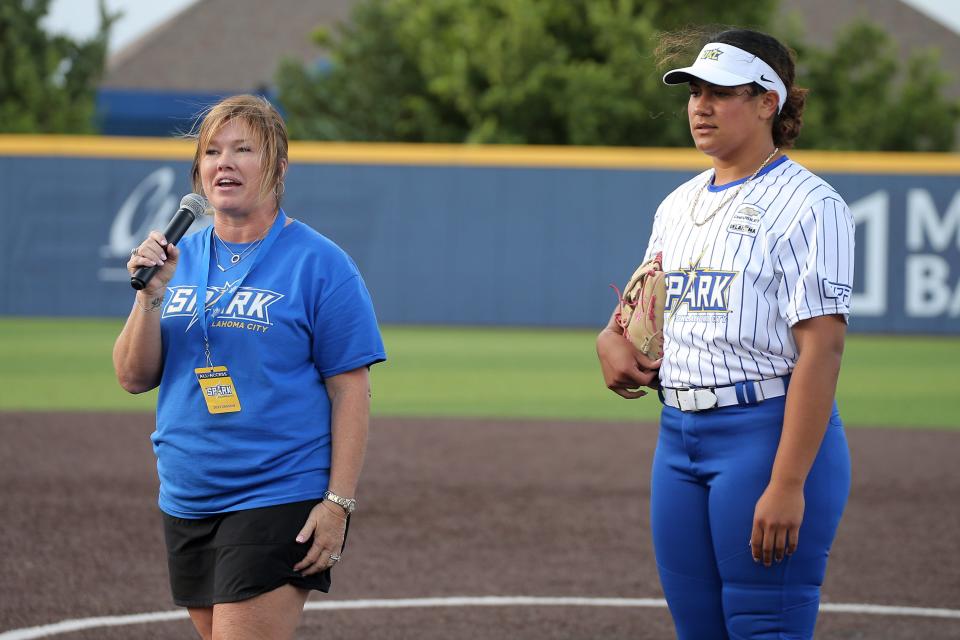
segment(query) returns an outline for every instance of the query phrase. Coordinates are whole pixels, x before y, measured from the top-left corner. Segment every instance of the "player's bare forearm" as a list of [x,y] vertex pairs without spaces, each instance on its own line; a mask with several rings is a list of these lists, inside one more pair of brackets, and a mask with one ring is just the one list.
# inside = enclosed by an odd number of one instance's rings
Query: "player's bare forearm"
[[613,332],[619,335],[623,335],[623,329],[617,321],[617,315],[619,311],[619,305],[614,307],[607,324],[602,331],[608,331]]
[[335,494],[346,497],[355,497],[365,452],[369,425],[370,397],[369,370],[365,367],[331,377],[326,380],[327,391],[331,401],[332,411],[331,417],[332,445],[331,473],[329,488]]
[[832,408],[845,336],[845,322],[836,316],[824,316],[803,321],[794,326],[793,333],[800,354],[791,378],[787,396],[783,427],[769,483],[756,505],[750,543],[754,560],[768,566],[795,552],[799,544],[799,534],[805,511],[804,486],[825,434]]
[[654,388],[659,387],[658,376],[660,361],[652,361],[637,349],[629,340],[625,339],[622,329],[615,319],[619,308],[615,308],[607,325],[598,335],[596,341],[596,349],[605,385],[616,394],[628,399],[635,399],[644,396],[648,393],[639,388],[644,386]]
[[789,487],[802,487],[820,447],[832,410],[844,345],[846,325],[842,318],[835,316],[823,316],[803,321],[794,326],[793,332],[799,351],[798,361],[791,378],[787,396],[783,429],[771,477],[771,484]]

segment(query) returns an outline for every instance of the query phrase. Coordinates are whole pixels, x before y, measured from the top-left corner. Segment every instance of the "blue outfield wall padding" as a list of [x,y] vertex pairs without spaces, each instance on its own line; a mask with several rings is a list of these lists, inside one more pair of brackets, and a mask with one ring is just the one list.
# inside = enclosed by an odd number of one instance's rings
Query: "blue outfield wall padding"
[[[677,170],[294,163],[289,170],[284,209],[342,245],[356,259],[372,292],[380,320],[386,323],[598,327],[605,323],[616,299],[609,283],[623,284],[644,253],[656,205],[671,189],[694,174],[696,170]],[[163,228],[183,194],[189,192],[189,161],[0,155],[0,187],[6,195],[0,216],[5,242],[0,257],[0,314],[54,316],[121,316],[129,312],[133,295],[124,266],[129,250],[152,228]],[[850,204],[857,223],[857,258],[851,331],[942,334],[960,334],[960,194],[956,175],[900,175],[821,172]]]

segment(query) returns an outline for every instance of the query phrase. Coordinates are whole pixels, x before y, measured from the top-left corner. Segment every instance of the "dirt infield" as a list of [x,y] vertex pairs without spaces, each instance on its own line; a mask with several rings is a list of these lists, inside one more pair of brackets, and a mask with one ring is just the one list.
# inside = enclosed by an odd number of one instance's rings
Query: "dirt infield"
[[[649,469],[656,433],[650,425],[376,419],[373,424],[358,513],[331,594],[314,600],[467,596],[530,596],[662,598],[653,561],[648,522]],[[153,416],[141,414],[24,414],[0,413],[0,540],[0,632],[76,618],[174,610],[167,589],[153,458],[148,438]],[[960,525],[960,433],[928,430],[853,429],[848,432],[854,466],[853,493],[834,548],[823,594],[825,603],[859,603],[960,609],[960,561],[954,548]],[[674,637],[666,608],[502,606],[306,612],[300,637],[334,639],[657,639]],[[827,612],[820,616],[818,639],[960,639],[960,620]],[[190,624],[182,620],[76,632],[55,636],[73,639],[167,639],[192,637]]]

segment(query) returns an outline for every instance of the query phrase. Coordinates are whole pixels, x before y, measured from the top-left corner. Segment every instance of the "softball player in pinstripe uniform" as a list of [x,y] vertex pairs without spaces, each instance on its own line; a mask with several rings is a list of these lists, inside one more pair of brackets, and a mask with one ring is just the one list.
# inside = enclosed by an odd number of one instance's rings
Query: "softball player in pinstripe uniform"
[[667,279],[664,357],[651,363],[625,340],[613,320],[598,336],[598,352],[607,386],[628,399],[644,395],[639,386],[657,386],[664,405],[652,474],[651,523],[659,575],[680,639],[812,638],[828,553],[846,502],[850,480],[849,453],[834,397],[844,342],[853,274],[854,226],[847,205],[831,186],[783,154],[799,133],[805,91],[794,87],[794,63],[788,50],[773,37],[747,30],[728,30],[710,37],[691,66],[667,72],[665,84],[689,84],[688,118],[696,147],[711,157],[714,166],[669,194],[657,210],[646,257],[661,251]]

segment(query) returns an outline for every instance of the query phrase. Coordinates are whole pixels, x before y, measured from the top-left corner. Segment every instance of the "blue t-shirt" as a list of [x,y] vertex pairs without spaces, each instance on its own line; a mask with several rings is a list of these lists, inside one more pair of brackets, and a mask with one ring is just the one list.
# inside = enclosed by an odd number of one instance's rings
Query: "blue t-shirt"
[[[297,220],[284,227],[281,212],[278,225],[259,248],[226,272],[217,269],[211,256],[212,227],[182,239],[177,271],[169,284],[161,320],[163,368],[158,401],[156,430],[152,435],[160,482],[159,507],[175,517],[193,518],[320,497],[328,485],[331,449],[331,410],[324,379],[385,360],[385,352],[368,291],[353,260],[333,242]],[[206,329],[213,366],[226,365],[241,405],[240,412],[212,414],[208,411],[194,369],[207,366],[203,329],[204,313],[197,314],[196,294],[204,271],[208,273]],[[229,267],[228,255],[220,245],[220,263]]]

